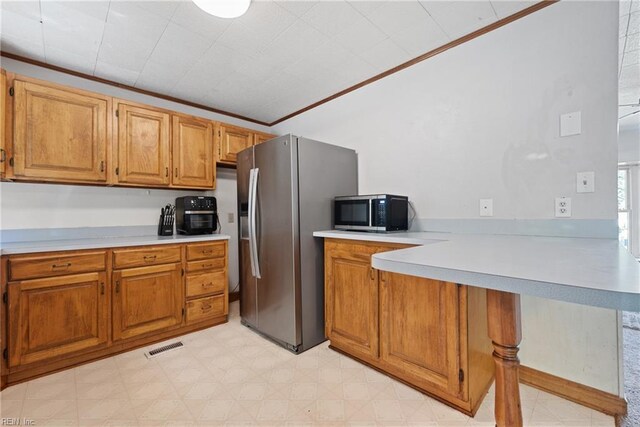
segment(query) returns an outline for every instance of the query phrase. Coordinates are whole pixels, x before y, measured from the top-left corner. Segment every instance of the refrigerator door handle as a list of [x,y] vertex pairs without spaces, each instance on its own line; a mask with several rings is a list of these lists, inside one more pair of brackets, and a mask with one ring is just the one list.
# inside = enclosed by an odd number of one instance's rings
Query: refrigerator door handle
[[254,169],[250,169],[249,174],[248,209],[248,229],[249,251],[250,264],[252,276],[256,277],[255,263],[254,258],[253,237],[254,233],[253,226],[254,222],[253,218],[254,212],[253,202],[254,203],[253,197],[254,181]]
[[259,173],[259,168],[255,168],[253,178],[253,186],[251,195],[252,203],[252,222],[250,228],[251,232],[249,237],[250,239],[250,246],[253,250],[254,268],[255,272],[254,276],[260,280],[261,276],[259,261],[257,239],[257,225],[256,227],[257,219],[257,193]]

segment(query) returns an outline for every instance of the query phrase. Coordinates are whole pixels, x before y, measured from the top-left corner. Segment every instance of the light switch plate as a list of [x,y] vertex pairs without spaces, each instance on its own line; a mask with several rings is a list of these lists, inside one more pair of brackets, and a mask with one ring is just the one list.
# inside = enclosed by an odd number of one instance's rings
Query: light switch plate
[[493,199],[480,199],[480,216],[483,217],[489,217],[493,216]]
[[567,197],[555,197],[555,217],[571,217],[571,198]]
[[563,137],[568,136],[577,135],[581,134],[581,114],[580,110],[575,112],[567,113],[560,116],[560,136]]
[[230,223],[234,223],[234,213],[228,213],[228,217],[227,222]]
[[589,172],[577,172],[577,193],[590,193],[595,192],[595,173],[591,171]]

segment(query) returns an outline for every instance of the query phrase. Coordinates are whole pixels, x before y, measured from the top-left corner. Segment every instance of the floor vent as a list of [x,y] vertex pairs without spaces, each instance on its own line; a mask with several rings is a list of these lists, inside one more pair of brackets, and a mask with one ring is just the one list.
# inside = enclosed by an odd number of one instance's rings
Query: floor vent
[[173,343],[154,349],[144,353],[147,358],[152,358],[166,352],[184,347],[184,343],[180,342],[181,341]]

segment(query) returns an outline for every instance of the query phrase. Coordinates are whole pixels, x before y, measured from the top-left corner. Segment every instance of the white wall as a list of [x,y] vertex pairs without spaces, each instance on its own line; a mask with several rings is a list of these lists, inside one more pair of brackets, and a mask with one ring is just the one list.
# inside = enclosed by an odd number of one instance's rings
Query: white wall
[[[276,133],[292,133],[356,149],[359,155],[360,193],[388,192],[408,195],[416,206],[419,218],[477,219],[479,198],[493,198],[495,219],[554,219],[554,197],[567,195],[573,198],[573,218],[613,220],[616,216],[618,3],[614,2],[560,2],[497,30],[275,126]],[[617,316],[615,312],[523,297],[523,364],[613,393],[619,393]],[[559,138],[559,114],[582,110],[582,135]],[[575,193],[577,171],[596,171],[596,193]]]
[[619,148],[618,153],[618,162],[640,162],[640,127],[632,126],[633,127],[620,128],[618,139],[618,144]]
[[[236,177],[235,170],[218,168],[216,190],[212,192],[138,189],[132,188],[14,183],[0,183],[0,225],[2,229],[47,228],[101,226],[156,225],[161,207],[183,195],[206,194],[216,196],[223,233],[231,236],[229,247],[229,285],[232,290],[238,283],[237,223],[228,224],[228,213],[233,213],[237,221]],[[262,131],[270,131],[267,127],[199,109],[68,75],[2,57],[0,65],[7,71],[152,105],[197,116],[226,122]]]

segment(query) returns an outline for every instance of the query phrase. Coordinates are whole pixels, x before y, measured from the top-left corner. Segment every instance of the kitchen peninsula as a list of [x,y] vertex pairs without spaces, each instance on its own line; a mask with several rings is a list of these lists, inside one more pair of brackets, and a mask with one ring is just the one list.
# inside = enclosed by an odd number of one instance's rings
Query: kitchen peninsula
[[[314,236],[337,241],[369,241],[420,246],[387,252],[371,254],[371,267],[380,271],[425,278],[441,282],[453,283],[486,289],[488,329],[489,336],[493,342],[496,373],[496,392],[495,415],[498,426],[522,426],[522,418],[519,395],[517,354],[521,336],[520,311],[520,293],[569,302],[621,310],[640,311],[640,265],[615,239],[596,239],[501,235],[471,235],[423,232],[419,233],[376,234],[330,231],[314,232]],[[327,284],[332,280],[326,276]]]

